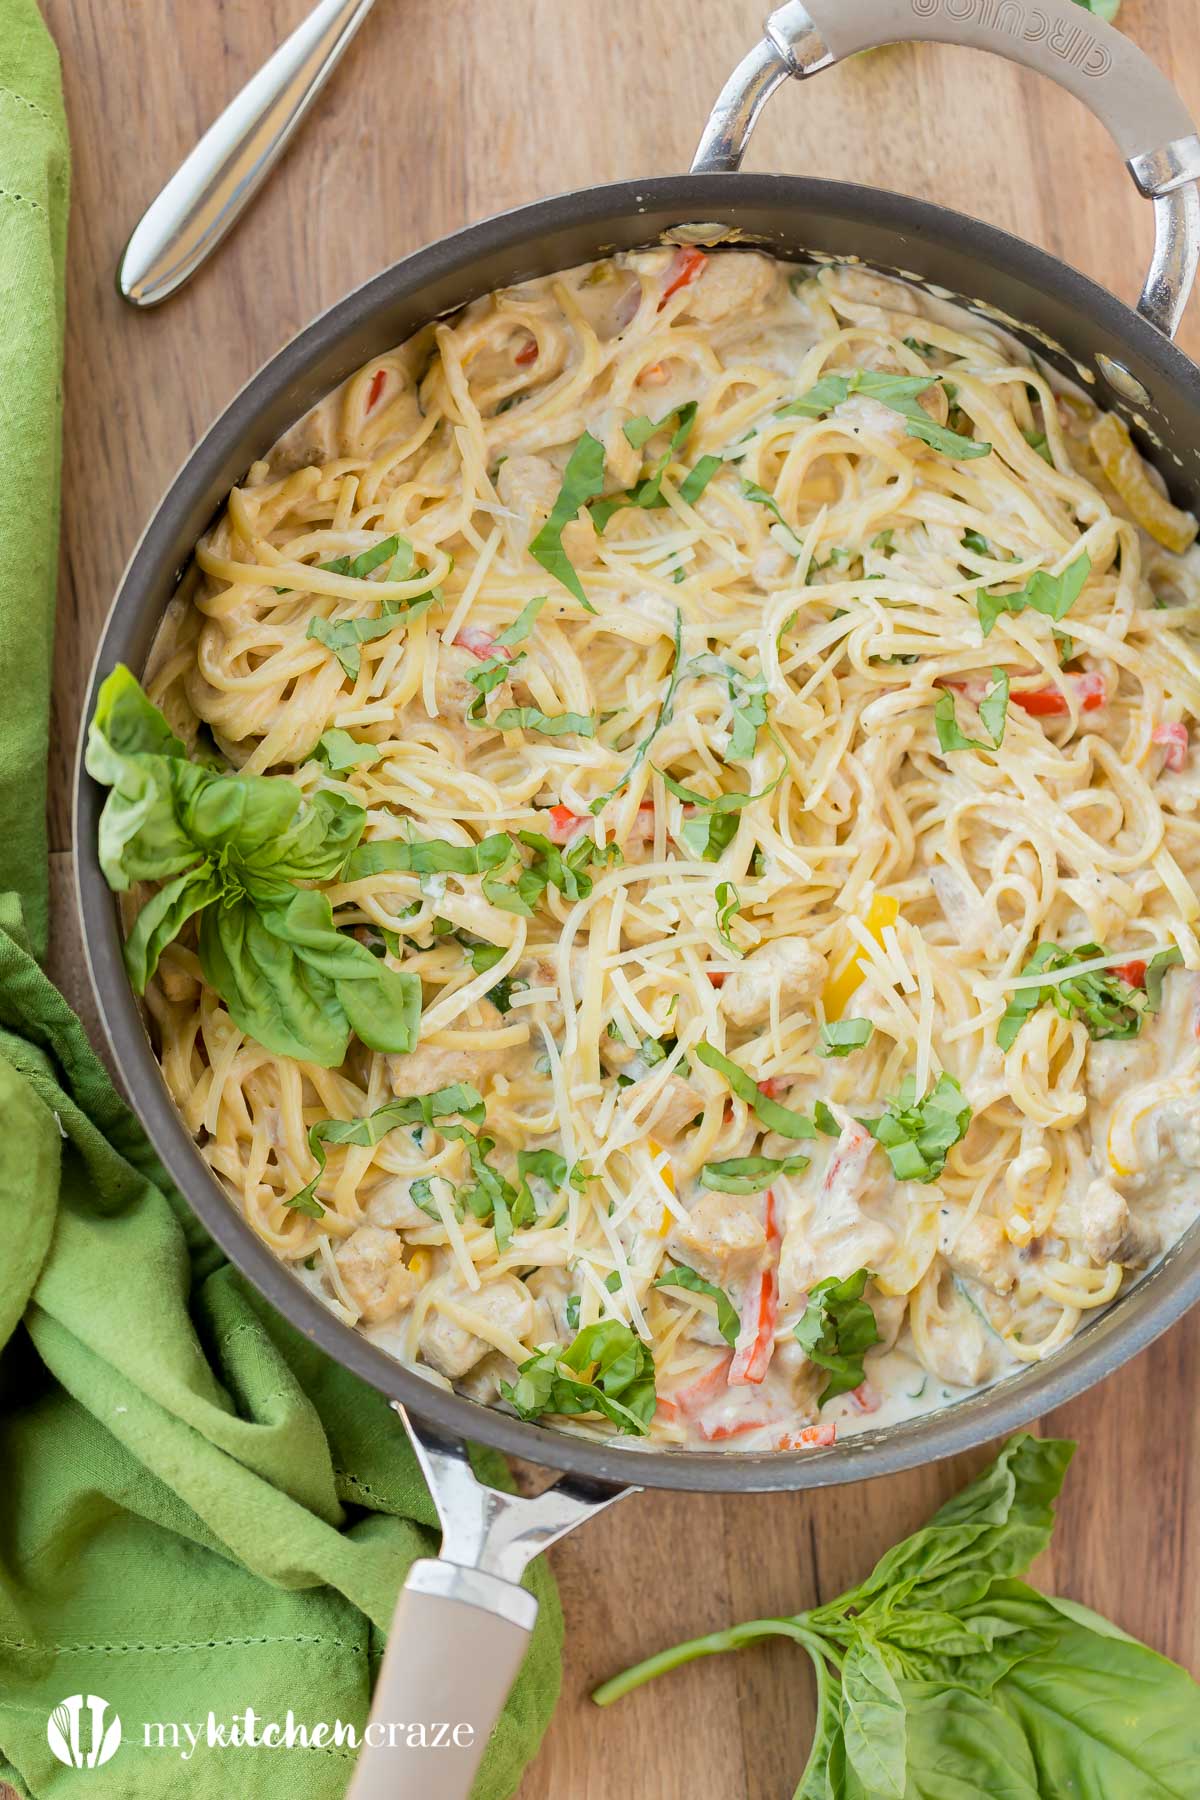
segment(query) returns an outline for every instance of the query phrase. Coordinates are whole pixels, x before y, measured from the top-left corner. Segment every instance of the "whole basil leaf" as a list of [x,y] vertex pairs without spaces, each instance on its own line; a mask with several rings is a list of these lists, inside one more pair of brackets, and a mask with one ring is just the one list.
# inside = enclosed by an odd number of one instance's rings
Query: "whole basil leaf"
[[390,969],[356,939],[336,929],[328,897],[313,889],[296,890],[284,906],[262,909],[260,916],[265,929],[277,939],[289,946],[308,969],[319,973],[332,983],[336,999],[352,1029],[367,1046],[381,1052],[402,1054],[412,1050],[417,1042],[421,1005],[421,979],[412,972]]
[[1185,1670],[1123,1634],[1092,1629],[1022,1583],[1009,1582],[988,1597],[988,1610],[1049,1634],[1048,1645],[1015,1663],[992,1696],[1021,1729],[1037,1764],[1041,1793],[1092,1795],[1110,1800],[1191,1800],[1200,1766],[1200,1696]]
[[180,789],[201,778],[203,772],[184,761],[184,747],[125,666],[120,664],[101,685],[88,735],[84,766],[93,779],[109,788],[98,829],[98,857],[107,882],[117,892],[140,880],[161,880],[178,873],[196,861],[198,853],[179,820]]
[[878,1646],[866,1637],[860,1637],[849,1653],[842,1667],[842,1726],[848,1763],[862,1782],[865,1792],[882,1800],[904,1800],[906,1789],[906,1710],[893,1675]]
[[140,995],[155,972],[162,951],[178,934],[189,919],[219,898],[223,887],[220,878],[207,863],[202,863],[163,885],[140,910],[124,946],[124,960],[134,991]]
[[336,1068],[346,1057],[350,1028],[346,1013],[338,1001],[333,982],[316,969],[308,966],[285,940],[268,930],[253,903],[247,897],[208,908],[202,915],[199,940],[200,962],[205,981],[221,995],[236,1025],[273,1053]]

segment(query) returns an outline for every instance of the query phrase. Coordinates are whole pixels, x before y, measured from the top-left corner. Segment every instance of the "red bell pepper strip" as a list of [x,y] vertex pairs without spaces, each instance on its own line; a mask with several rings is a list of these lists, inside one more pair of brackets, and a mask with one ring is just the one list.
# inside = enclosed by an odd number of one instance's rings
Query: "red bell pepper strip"
[[1151,734],[1152,742],[1164,746],[1164,768],[1179,772],[1185,767],[1189,745],[1189,734],[1187,726],[1180,721],[1156,725]]
[[694,248],[679,248],[668,271],[668,279],[657,309],[661,311],[669,299],[681,288],[694,282],[702,272],[708,259],[705,252]]
[[382,394],[387,378],[387,371],[381,368],[375,372],[372,378],[367,397],[365,413],[369,414],[377,404]]
[[829,1421],[784,1434],[777,1440],[774,1447],[777,1451],[832,1446],[837,1440],[837,1427],[835,1422]]
[[776,1218],[773,1190],[768,1189],[766,1195],[766,1229],[767,1267],[747,1283],[742,1305],[741,1327],[728,1373],[728,1385],[760,1384],[764,1379],[774,1350],[774,1336],[779,1304],[778,1268],[781,1240]]
[[529,366],[537,360],[539,353],[539,348],[536,338],[531,338],[514,356],[514,363],[520,366]]

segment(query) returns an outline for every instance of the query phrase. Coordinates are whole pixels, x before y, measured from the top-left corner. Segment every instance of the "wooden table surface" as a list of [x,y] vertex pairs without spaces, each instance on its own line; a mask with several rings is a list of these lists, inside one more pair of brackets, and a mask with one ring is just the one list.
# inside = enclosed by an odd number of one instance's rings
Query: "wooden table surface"
[[[250,217],[190,288],[160,311],[136,316],[115,297],[113,271],[132,222],[212,117],[306,10],[307,0],[42,0],[62,53],[75,159],[67,337],[64,521],[52,759],[52,826],[61,980],[78,999],[83,985],[68,912],[70,770],[86,671],[116,580],[145,521],[190,445],[251,372],[318,311],[397,257],[472,220],[558,189],[686,167],[713,96],[760,26],[761,0],[700,0],[651,9],[641,0],[381,0]],[[568,1625],[562,1701],[521,1800],[639,1800],[702,1792],[712,1800],[783,1800],[803,1767],[811,1719],[810,1683],[800,1656],[782,1644],[695,1666],[601,1715],[586,1698],[595,1680],[678,1638],[765,1613],[797,1611],[859,1579],[881,1551],[956,1488],[983,1456],[819,1496],[711,1498],[649,1494],[622,1504],[553,1553]],[[931,197],[1032,239],[1132,299],[1146,261],[1151,222],[1100,128],[1078,103],[1030,75],[968,52],[922,46],[876,52],[776,98],[756,136],[747,166],[853,179]],[[1082,1444],[1041,1580],[1079,1598],[1200,1672],[1200,1316],[1195,1316],[1091,1394],[1043,1422]],[[1126,0],[1121,22],[1200,111],[1200,47],[1191,0]],[[1200,302],[1182,332],[1185,347],[1200,356]]]

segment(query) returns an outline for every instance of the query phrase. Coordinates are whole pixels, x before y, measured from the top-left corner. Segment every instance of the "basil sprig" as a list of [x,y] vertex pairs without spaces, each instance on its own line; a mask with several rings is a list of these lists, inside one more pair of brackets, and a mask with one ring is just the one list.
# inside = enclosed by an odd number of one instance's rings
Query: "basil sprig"
[[845,1278],[827,1277],[811,1287],[805,1309],[792,1334],[810,1361],[828,1372],[830,1378],[818,1399],[819,1408],[835,1397],[857,1388],[865,1378],[864,1355],[880,1338],[873,1310],[863,1296],[871,1272],[861,1269]]
[[501,1382],[501,1394],[524,1420],[534,1420],[544,1415],[576,1416],[596,1413],[608,1419],[622,1433],[645,1436],[656,1406],[654,1363],[649,1349],[625,1323],[606,1318],[584,1328],[568,1346],[552,1345],[538,1351],[518,1367],[516,1383]]
[[735,1344],[740,1331],[740,1320],[738,1312],[723,1289],[709,1282],[692,1269],[684,1265],[676,1265],[657,1277],[653,1285],[659,1288],[675,1288],[703,1295],[714,1300],[717,1308],[717,1325],[722,1336],[729,1345]]
[[1005,1795],[1005,1800],[1042,1800],[1050,1794],[1157,1800],[1186,1792],[1200,1757],[1200,1687],[1181,1669],[1073,1601],[1044,1596],[1017,1578],[1050,1543],[1054,1509],[1074,1444],[1022,1435],[1012,1438],[984,1474],[939,1510],[926,1526],[890,1549],[862,1583],[827,1604],[793,1616],[754,1620],[668,1649],[602,1685],[592,1697],[604,1706],[657,1676],[696,1659],[782,1635],[805,1647],[817,1676],[817,1728],[795,1800],[901,1800],[905,1797]]
[[973,1113],[955,1077],[943,1072],[934,1088],[917,1101],[914,1076],[905,1076],[897,1096],[888,1101],[885,1113],[877,1118],[860,1120],[885,1150],[897,1179],[928,1183],[936,1180],[943,1170],[948,1151],[965,1136]]
[[977,611],[984,637],[988,636],[1001,614],[1017,615],[1027,609],[1032,609],[1059,623],[1065,617],[1082,591],[1092,567],[1089,555],[1085,551],[1057,577],[1042,570],[1035,571],[1022,588],[1010,593],[998,594],[979,588],[976,598]]
[[1009,699],[1010,679],[1005,669],[997,667],[992,670],[992,685],[978,707],[981,722],[990,735],[991,743],[966,736],[958,726],[954,693],[947,688],[940,694],[934,706],[935,727],[939,746],[943,753],[965,750],[996,750],[1003,744]]
[[855,393],[873,399],[899,413],[905,418],[907,435],[923,441],[941,454],[960,459],[971,459],[989,454],[992,446],[939,426],[919,404],[919,396],[942,380],[941,376],[906,377],[869,370],[856,369],[846,374],[826,374],[804,395],[779,410],[778,416],[823,417]]
[[143,992],[164,949],[192,918],[199,916],[199,957],[205,981],[221,997],[237,1027],[275,1053],[333,1068],[344,1061],[352,1031],[372,1049],[403,1054],[416,1043],[421,1003],[420,979],[411,972],[390,969],[363,944],[336,928],[329,899],[306,883],[336,879],[362,833],[366,811],[339,792],[321,791],[309,797],[285,778],[224,774],[187,758],[183,745],[123,665],[102,683],[89,732],[86,763],[90,776],[110,789],[99,824],[99,859],[109,886],[120,892],[141,881],[162,883],[139,911],[125,947],[126,966],[136,992]]
[[793,1139],[812,1139],[815,1135],[815,1126],[809,1118],[782,1105],[762,1093],[753,1077],[704,1040],[695,1047],[694,1054],[696,1059],[723,1076],[733,1093],[749,1106],[765,1129]]
[[559,493],[549,517],[529,545],[531,555],[553,578],[557,580],[592,614],[597,610],[587,598],[579,577],[562,546],[562,532],[586,504],[602,492],[604,481],[605,451],[601,442],[585,430],[575,445],[565,468]]
[[734,1194],[756,1193],[768,1189],[776,1178],[804,1172],[809,1165],[810,1158],[799,1153],[783,1158],[774,1158],[758,1155],[705,1163],[700,1170],[701,1185],[711,1191]]
[[[1082,1017],[1091,1039],[1128,1039],[1139,1035],[1145,1013],[1159,1010],[1166,969],[1182,962],[1182,955],[1176,946],[1156,954],[1147,965],[1145,992],[1125,981],[1114,969],[1096,969],[1043,985],[1013,990],[997,1030],[997,1043],[1003,1051],[1010,1049],[1027,1018],[1043,1005],[1053,1005],[1063,1018]],[[1049,941],[1039,944],[1021,971],[1022,976],[1053,973],[1107,955],[1102,947],[1092,942],[1066,950]]]

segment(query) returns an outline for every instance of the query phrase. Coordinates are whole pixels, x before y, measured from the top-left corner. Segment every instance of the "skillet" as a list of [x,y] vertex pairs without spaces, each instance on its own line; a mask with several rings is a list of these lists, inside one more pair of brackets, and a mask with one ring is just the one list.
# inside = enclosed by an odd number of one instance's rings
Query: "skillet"
[[[786,259],[848,261],[911,280],[1014,332],[1048,365],[1124,415],[1182,507],[1200,506],[1200,373],[1172,342],[1200,261],[1200,141],[1178,95],[1132,43],[1069,0],[787,0],[721,92],[688,174],[599,186],[547,199],[472,226],[407,257],[346,297],[278,353],[242,390],[188,458],[133,552],[100,640],[84,717],[90,717],[98,685],[118,661],[143,669],[168,602],[188,573],[192,548],[234,485],[287,427],[364,362],[487,292],[618,251],[669,243],[748,244]],[[352,1800],[464,1800],[534,1623],[537,1602],[518,1582],[531,1556],[595,1512],[645,1485],[713,1493],[805,1489],[893,1473],[988,1441],[1069,1400],[1145,1347],[1200,1297],[1200,1226],[1183,1239],[1136,1287],[1044,1364],[1030,1366],[939,1414],[865,1432],[832,1449],[766,1455],[645,1449],[524,1422],[437,1387],[342,1324],[280,1264],[228,1201],[174,1108],[123,967],[118,912],[95,858],[102,794],[79,763],[76,782],[75,834],[78,896],[93,983],[107,1035],[149,1136],[189,1204],[232,1261],[298,1329],[389,1397],[409,1430],[444,1523],[442,1556],[416,1562],[403,1588],[374,1700],[372,1720],[458,1720],[471,1728],[435,1755],[369,1744],[359,1759]],[[737,171],[762,105],[790,77],[806,79],[862,50],[907,39],[952,42],[998,53],[1052,78],[1091,108],[1108,128],[1156,219],[1153,259],[1136,309],[1024,241],[935,205],[844,183]],[[468,1438],[563,1473],[535,1500],[502,1495],[474,1480],[463,1442]]]

